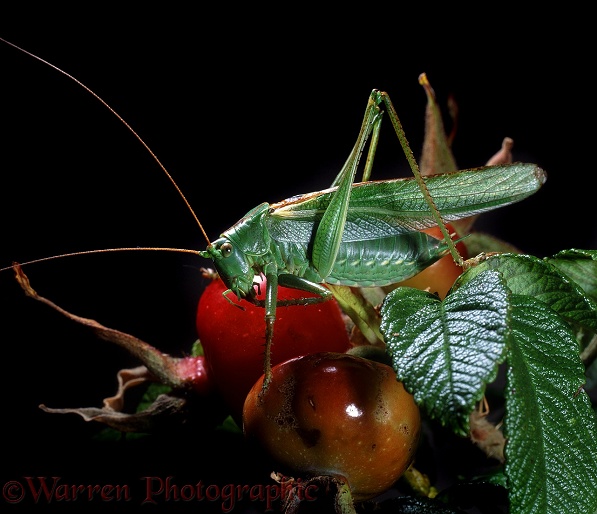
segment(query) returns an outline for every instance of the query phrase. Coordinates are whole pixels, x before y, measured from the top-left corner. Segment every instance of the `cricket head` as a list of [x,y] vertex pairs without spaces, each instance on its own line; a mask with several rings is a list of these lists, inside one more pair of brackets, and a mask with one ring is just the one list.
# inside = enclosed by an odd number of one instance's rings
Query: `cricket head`
[[270,239],[264,219],[268,214],[270,207],[268,203],[263,203],[250,211],[233,226],[221,234],[219,238],[213,242],[209,243],[207,248],[204,252],[200,252],[201,256],[211,259],[217,272],[230,291],[234,293],[239,300],[243,298],[252,297],[256,294],[253,286],[258,265],[270,251]]
[[239,300],[254,294],[253,284],[255,273],[251,266],[251,262],[245,252],[229,238],[224,235],[209,245],[201,255],[212,260],[215,268],[223,282],[225,283],[229,290],[235,294]]

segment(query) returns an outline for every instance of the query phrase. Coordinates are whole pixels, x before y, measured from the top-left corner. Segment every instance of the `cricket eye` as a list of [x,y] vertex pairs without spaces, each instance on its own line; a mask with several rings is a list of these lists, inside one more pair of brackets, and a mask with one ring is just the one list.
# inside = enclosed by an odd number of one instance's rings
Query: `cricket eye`
[[233,251],[233,248],[231,243],[228,242],[224,243],[220,246],[220,250],[221,252],[223,257],[227,257],[231,255]]

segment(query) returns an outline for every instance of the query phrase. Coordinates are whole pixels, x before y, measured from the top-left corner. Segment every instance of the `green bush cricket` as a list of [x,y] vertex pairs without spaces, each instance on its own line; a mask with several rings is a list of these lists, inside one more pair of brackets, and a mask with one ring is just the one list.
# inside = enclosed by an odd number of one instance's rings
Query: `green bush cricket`
[[[192,253],[211,260],[229,289],[225,291],[265,308],[265,345],[264,369],[267,387],[271,374],[270,354],[272,348],[277,307],[290,305],[277,300],[278,285],[316,293],[318,297],[292,301],[293,305],[324,301],[334,296],[330,286],[368,287],[390,285],[412,277],[450,251],[459,264],[464,265],[445,227],[445,222],[461,219],[520,201],[537,191],[546,180],[545,172],[534,164],[517,164],[477,168],[423,178],[404,134],[400,120],[387,93],[374,89],[369,96],[358,138],[346,162],[328,189],[297,196],[275,203],[263,203],[251,210],[212,243],[194,213],[195,218],[209,246],[203,251],[169,248],[151,249]],[[388,115],[415,177],[380,181],[370,180],[384,110]],[[104,101],[73,77],[36,56],[16,47],[61,72],[89,91],[126,125],[151,154],[174,185],[192,213],[191,207],[169,173],[134,130]],[[267,283],[266,300],[261,302],[256,299],[254,280],[260,274],[266,275]],[[419,231],[438,224],[444,235],[444,242]],[[361,183],[355,180],[361,157],[369,141],[369,147]],[[79,254],[142,249],[137,247],[76,252]]]

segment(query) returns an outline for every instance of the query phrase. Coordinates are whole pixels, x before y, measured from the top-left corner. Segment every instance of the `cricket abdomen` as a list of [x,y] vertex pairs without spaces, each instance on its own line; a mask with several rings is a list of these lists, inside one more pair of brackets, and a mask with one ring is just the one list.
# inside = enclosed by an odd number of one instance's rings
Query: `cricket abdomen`
[[410,278],[432,264],[445,255],[448,250],[443,241],[432,237],[422,232],[412,232],[396,236],[346,243],[342,243],[334,265],[329,276],[325,278],[325,282],[332,284],[365,287],[390,285]]

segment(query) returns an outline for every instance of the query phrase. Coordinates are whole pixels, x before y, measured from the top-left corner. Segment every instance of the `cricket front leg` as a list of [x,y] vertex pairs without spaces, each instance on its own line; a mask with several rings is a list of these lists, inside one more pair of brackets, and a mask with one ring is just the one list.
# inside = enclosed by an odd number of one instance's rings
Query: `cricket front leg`
[[265,333],[264,356],[264,379],[260,396],[267,390],[271,381],[272,377],[271,353],[272,349],[276,316],[278,284],[278,271],[276,266],[270,266],[270,269],[265,270],[266,281],[265,308]]
[[[266,272],[266,293],[264,302],[255,301],[255,305],[262,305],[265,309],[265,334],[264,357],[264,380],[261,393],[262,394],[267,390],[272,378],[272,373],[271,356],[274,339],[274,329],[276,318],[276,307],[283,306],[291,308],[291,306],[310,305],[330,300],[333,298],[332,292],[324,286],[290,274],[278,274],[277,267],[274,271]],[[277,294],[279,285],[301,291],[313,293],[317,295],[313,297],[306,297],[284,300],[278,300]]]
[[273,339],[275,320],[275,315],[271,316],[266,315],[265,317],[266,329],[265,334],[264,357],[264,379],[261,394],[265,393],[272,379],[271,350]]

